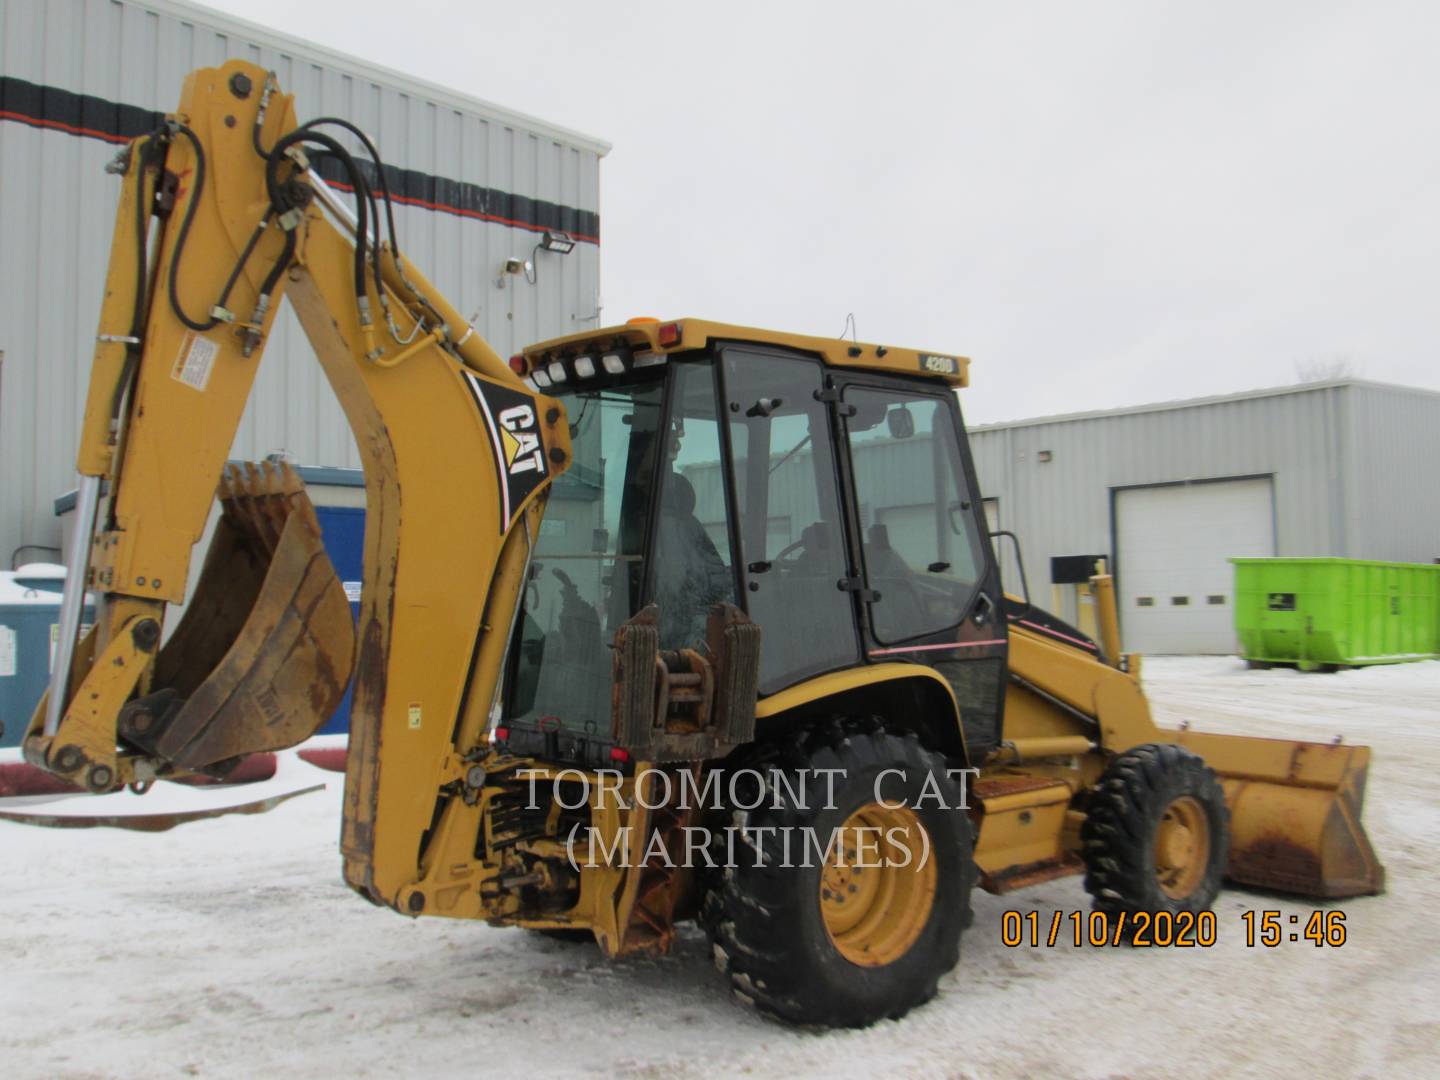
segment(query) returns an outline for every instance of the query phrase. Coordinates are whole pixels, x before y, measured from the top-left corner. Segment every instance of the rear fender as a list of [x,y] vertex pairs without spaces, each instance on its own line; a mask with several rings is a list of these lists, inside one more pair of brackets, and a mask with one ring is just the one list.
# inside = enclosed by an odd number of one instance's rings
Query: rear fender
[[893,728],[916,731],[928,745],[950,757],[968,760],[958,708],[952,688],[937,671],[926,666],[900,663],[881,663],[834,672],[812,678],[761,700],[756,709],[758,728],[771,730],[789,720],[836,714],[882,715]]

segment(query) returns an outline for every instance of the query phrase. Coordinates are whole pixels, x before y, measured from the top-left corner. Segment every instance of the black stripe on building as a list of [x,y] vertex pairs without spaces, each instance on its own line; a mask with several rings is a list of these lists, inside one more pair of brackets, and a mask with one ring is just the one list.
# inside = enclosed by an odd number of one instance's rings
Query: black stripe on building
[[[599,243],[599,214],[467,182],[385,165],[392,196],[401,203],[473,219],[488,221],[539,232],[548,229],[560,229],[583,241]],[[165,114],[0,75],[0,119],[119,144],[156,129]],[[327,181],[344,182],[345,174],[338,162],[327,156],[317,155],[316,169]],[[368,162],[360,163],[372,185],[375,179],[373,166]]]

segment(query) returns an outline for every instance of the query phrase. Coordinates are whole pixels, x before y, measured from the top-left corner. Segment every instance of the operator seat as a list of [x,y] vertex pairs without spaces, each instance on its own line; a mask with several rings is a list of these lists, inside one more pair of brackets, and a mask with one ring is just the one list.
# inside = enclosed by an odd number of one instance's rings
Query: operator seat
[[896,642],[915,636],[930,628],[917,579],[918,575],[891,545],[887,525],[875,524],[870,527],[864,553],[870,586],[881,594],[881,599],[870,607],[875,635],[883,642]]
[[659,609],[660,646],[666,649],[698,647],[704,640],[706,623],[711,607],[721,601],[734,602],[733,582],[730,570],[695,512],[697,497],[689,478],[677,471],[663,477],[655,553],[655,582],[654,599]]

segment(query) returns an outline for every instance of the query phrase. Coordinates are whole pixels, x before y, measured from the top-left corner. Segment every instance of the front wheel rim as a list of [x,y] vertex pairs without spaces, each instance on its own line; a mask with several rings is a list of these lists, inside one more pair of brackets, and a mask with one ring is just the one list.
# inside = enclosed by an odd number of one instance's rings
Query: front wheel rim
[[1175,798],[1163,811],[1155,836],[1154,861],[1157,880],[1162,892],[1172,900],[1184,900],[1193,894],[1204,879],[1208,865],[1211,845],[1209,820],[1201,803],[1193,796],[1185,795]]

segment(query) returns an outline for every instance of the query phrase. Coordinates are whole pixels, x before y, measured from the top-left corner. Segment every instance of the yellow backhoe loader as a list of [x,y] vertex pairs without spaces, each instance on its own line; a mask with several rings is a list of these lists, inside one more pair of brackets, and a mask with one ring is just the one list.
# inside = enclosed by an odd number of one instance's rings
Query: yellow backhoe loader
[[[341,846],[346,882],[368,899],[410,915],[441,915],[592,937],[609,956],[668,949],[680,919],[703,924],[738,998],[791,1022],[859,1026],[925,1002],[957,959],[974,884],[996,893],[1081,872],[1105,926],[1126,939],[1146,920],[1192,920],[1210,906],[1223,879],[1326,898],[1379,892],[1384,877],[1360,822],[1368,749],[1162,730],[1151,721],[1135,657],[1121,654],[1108,578],[1096,578],[1103,628],[1097,641],[1003,591],[956,393],[967,385],[969,361],[951,355],[762,331],[696,319],[639,321],[547,342],[502,360],[398,250],[385,171],[371,142],[341,120],[297,122],[292,101],[263,69],[236,61],[189,76],[177,112],[116,159],[123,184],[77,462],[82,481],[53,682],[24,739],[27,759],[96,793],[199,773],[223,777],[245,753],[295,745],[317,729],[354,681]],[[226,463],[277,309],[291,301],[355,434],[366,478],[365,573],[357,632],[302,484],[286,465]],[[218,496],[221,522],[182,621],[162,640],[165,606],[184,603],[190,559]],[[99,599],[93,630],[77,635],[84,589]],[[353,204],[321,179],[322,165],[354,194]]]

